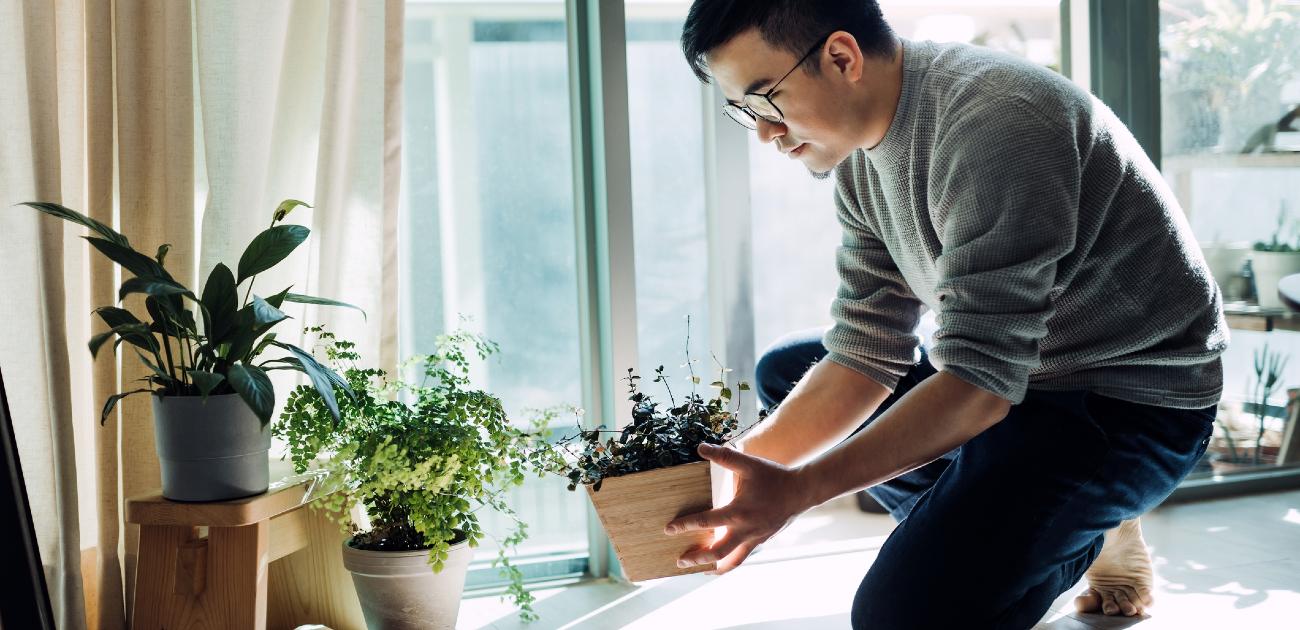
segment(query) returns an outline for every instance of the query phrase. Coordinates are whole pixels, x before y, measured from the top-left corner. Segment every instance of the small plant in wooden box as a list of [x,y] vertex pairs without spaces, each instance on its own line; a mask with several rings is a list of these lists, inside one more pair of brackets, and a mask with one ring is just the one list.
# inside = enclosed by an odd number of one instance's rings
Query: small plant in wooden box
[[625,379],[633,406],[631,422],[620,430],[584,429],[557,443],[552,470],[569,478],[569,490],[584,484],[628,578],[631,582],[713,570],[715,563],[679,569],[676,560],[686,551],[710,543],[714,536],[710,530],[675,536],[664,535],[664,526],[675,518],[714,507],[710,463],[700,458],[697,448],[702,442],[721,446],[739,434],[739,392],[751,389],[741,381],[734,392],[726,382],[727,369],[719,365],[719,377],[710,384],[715,394],[707,400],[696,391],[701,380],[691,367],[691,391],[679,402],[673,394],[663,366],[656,369],[653,382],[662,384],[669,400],[666,408],[638,388],[641,378],[630,368]]

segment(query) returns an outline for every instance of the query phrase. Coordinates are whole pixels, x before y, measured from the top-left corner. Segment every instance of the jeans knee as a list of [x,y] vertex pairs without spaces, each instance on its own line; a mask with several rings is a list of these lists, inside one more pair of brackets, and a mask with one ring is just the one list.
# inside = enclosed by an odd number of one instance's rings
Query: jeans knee
[[794,383],[785,378],[782,369],[784,354],[781,349],[765,352],[755,364],[755,391],[764,408],[772,408],[781,402],[789,392]]
[[911,607],[908,603],[899,599],[896,593],[887,593],[881,587],[880,581],[873,576],[874,571],[869,571],[861,583],[855,595],[850,615],[851,627],[855,630],[900,630],[916,627],[911,625],[917,619],[914,615],[909,619],[904,611]]

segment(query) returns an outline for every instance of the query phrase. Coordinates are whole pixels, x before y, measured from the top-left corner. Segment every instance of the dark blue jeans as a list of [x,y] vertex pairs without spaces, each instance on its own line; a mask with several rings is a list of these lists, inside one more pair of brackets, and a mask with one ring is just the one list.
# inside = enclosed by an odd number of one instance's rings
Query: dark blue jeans
[[[1042,618],[1054,600],[1080,580],[1102,547],[1104,532],[1155,507],[1172,492],[1203,454],[1212,431],[1215,408],[1183,410],[1127,402],[1084,391],[1030,390],[1023,402],[1013,407],[1001,422],[940,459],[868,491],[899,521],[858,588],[852,611],[852,627],[879,630],[945,628],[1030,628]],[[808,368],[825,356],[820,329],[787,336],[767,351],[757,364],[756,390],[765,406],[778,404]],[[913,387],[936,372],[923,356],[864,427]]]

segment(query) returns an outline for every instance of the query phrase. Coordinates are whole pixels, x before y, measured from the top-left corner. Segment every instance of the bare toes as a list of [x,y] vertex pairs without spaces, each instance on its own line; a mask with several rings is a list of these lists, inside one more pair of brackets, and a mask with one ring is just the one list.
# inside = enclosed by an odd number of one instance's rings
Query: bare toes
[[1119,611],[1119,606],[1115,598],[1114,593],[1110,592],[1104,592],[1102,595],[1102,612],[1107,615],[1116,615]]
[[1077,611],[1083,613],[1092,613],[1100,611],[1102,604],[1100,594],[1090,589],[1077,597],[1074,601]]
[[1115,601],[1120,611],[1126,616],[1133,616],[1137,614],[1138,610],[1136,606],[1130,598],[1129,594],[1123,591],[1117,591],[1114,596]]

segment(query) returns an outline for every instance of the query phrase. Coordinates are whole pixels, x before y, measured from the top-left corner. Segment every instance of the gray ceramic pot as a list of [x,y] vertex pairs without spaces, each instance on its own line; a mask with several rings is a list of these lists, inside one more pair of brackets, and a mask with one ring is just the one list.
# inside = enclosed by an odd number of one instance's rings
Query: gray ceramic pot
[[465,541],[452,546],[441,572],[435,573],[429,565],[427,550],[402,552],[360,550],[349,546],[350,539],[343,544],[344,566],[351,572],[368,630],[450,630],[455,628],[468,567],[473,552]]
[[218,501],[260,494],[267,491],[269,480],[270,425],[264,426],[238,394],[208,396],[206,401],[198,397],[153,397],[157,452],[160,460],[163,496],[168,499],[182,501]]

